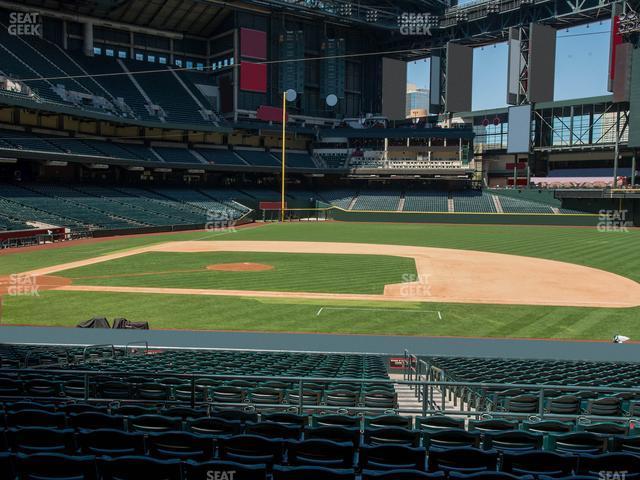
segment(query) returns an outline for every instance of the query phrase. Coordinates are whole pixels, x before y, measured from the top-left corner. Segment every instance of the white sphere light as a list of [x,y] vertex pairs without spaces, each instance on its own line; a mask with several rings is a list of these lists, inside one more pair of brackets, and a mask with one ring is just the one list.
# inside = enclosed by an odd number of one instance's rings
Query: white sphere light
[[294,102],[297,98],[297,92],[293,89],[288,89],[285,93],[285,97],[288,102]]
[[329,107],[333,107],[338,104],[338,99],[336,95],[334,94],[329,94],[326,98],[326,102]]

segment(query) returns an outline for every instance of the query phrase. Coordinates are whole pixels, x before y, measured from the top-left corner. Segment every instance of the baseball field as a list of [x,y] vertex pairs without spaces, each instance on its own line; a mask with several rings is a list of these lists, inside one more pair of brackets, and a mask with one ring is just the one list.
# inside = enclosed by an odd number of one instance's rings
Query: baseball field
[[252,225],[228,231],[178,233],[77,241],[40,248],[13,249],[0,252],[1,324],[6,325],[72,326],[93,316],[125,317],[133,321],[149,321],[152,329],[220,330],[532,338],[595,339],[608,340],[617,333],[640,339],[640,230],[601,232],[594,228],[316,222]]

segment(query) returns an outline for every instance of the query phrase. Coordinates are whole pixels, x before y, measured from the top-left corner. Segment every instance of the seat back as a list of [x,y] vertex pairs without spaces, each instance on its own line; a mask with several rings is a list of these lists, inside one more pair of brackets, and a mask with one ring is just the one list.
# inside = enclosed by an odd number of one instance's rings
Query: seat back
[[335,442],[330,440],[314,439],[297,442],[289,442],[287,447],[288,453],[288,460],[291,465],[307,465],[337,468],[352,468],[354,463],[355,448],[352,442]]
[[459,471],[467,473],[490,471],[497,470],[498,454],[495,450],[486,451],[471,447],[455,448],[442,449],[434,448],[429,450],[428,463],[428,470],[432,472],[443,471],[449,472],[454,471]]
[[125,456],[114,458],[105,457],[98,460],[98,469],[101,476],[102,480],[133,480],[148,479],[159,480],[181,480],[181,463],[178,459],[162,460],[154,459],[143,456]]
[[61,454],[49,453],[40,453],[27,455],[18,453],[15,460],[16,470],[19,476],[26,479],[51,480],[92,480],[96,479],[96,465],[94,456],[73,456]]
[[355,471],[351,469],[338,469],[322,467],[300,466],[282,466],[276,465],[273,470],[273,480],[298,480],[302,479],[307,480],[356,480]]
[[130,456],[143,455],[145,451],[144,434],[140,432],[136,432],[130,433],[119,430],[107,429],[97,429],[99,430],[83,431],[79,432],[76,436],[79,450],[84,454],[115,457],[120,456]]

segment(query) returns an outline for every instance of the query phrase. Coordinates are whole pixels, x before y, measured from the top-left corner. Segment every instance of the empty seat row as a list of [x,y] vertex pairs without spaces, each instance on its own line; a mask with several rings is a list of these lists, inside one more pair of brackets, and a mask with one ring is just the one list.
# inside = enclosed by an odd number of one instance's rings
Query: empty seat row
[[[286,463],[276,442],[258,438],[242,437],[221,441],[219,458],[204,460],[194,460],[172,450],[174,438],[161,435],[153,438],[154,452],[160,453],[159,457],[136,455],[120,455],[114,456],[54,453],[0,453],[1,478],[11,478],[22,469],[28,469],[33,478],[75,478],[82,479],[101,478],[141,478],[175,480],[186,478],[207,478],[191,476],[207,472],[197,467],[204,467],[212,472],[235,468],[242,474],[240,478],[265,479],[271,474],[276,478],[308,479],[355,478],[356,472],[362,473],[361,478],[387,478],[397,480],[405,478],[444,478],[425,476],[426,472],[443,473],[451,478],[515,478],[504,475],[515,475],[519,478],[529,475],[540,478],[585,475],[600,478],[601,472],[622,471],[627,479],[640,478],[639,458],[626,454],[613,454],[570,456],[538,451],[534,452],[506,454],[500,457],[495,452],[466,448],[443,451],[437,450],[411,449],[400,447],[373,447],[361,450],[357,464],[353,465],[347,451],[341,451],[344,446],[316,442],[291,444]],[[193,453],[202,454],[202,446],[189,444],[183,451],[194,448]],[[298,475],[281,476],[281,472],[294,472]],[[454,474],[479,474],[473,477],[463,477]],[[120,471],[114,477],[113,470]],[[66,476],[61,474],[66,468]]]

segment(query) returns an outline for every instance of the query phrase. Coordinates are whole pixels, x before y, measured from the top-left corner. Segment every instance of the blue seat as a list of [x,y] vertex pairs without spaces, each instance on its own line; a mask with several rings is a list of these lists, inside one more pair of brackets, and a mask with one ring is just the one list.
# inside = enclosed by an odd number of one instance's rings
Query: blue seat
[[247,465],[233,462],[216,460],[200,463],[193,461],[188,461],[184,463],[186,480],[203,480],[219,478],[233,478],[233,480],[265,480],[267,473],[267,467],[263,464]]
[[241,434],[243,429],[242,423],[238,420],[226,420],[221,418],[209,417],[200,417],[202,418],[187,419],[185,430],[195,433],[217,436],[228,436]]
[[16,475],[15,471],[14,460],[14,455],[9,452],[0,452],[0,480],[15,480]]
[[352,442],[336,442],[328,440],[314,439],[297,442],[290,442],[287,444],[288,460],[291,465],[307,465],[337,468],[352,468],[354,463],[355,448]]
[[32,480],[95,480],[97,477],[95,460],[95,456],[71,456],[62,454],[48,453],[39,453],[26,455],[20,453],[16,455],[15,464],[17,473],[20,478]]
[[640,436],[613,436],[611,444],[609,450],[613,452],[624,452],[633,454],[640,455]]
[[5,411],[9,412],[9,411],[32,410],[43,410],[48,412],[55,413],[57,409],[55,404],[36,402],[28,400],[23,401],[19,401],[5,404]]
[[464,429],[465,423],[464,418],[455,418],[442,415],[435,415],[427,417],[416,417],[415,421],[417,429],[425,431],[432,432],[448,429]]
[[270,465],[281,462],[283,455],[283,445],[282,440],[265,438],[260,436],[259,435],[240,435],[219,439],[219,444],[220,458],[223,460],[252,464],[265,464]]
[[416,430],[411,430],[400,427],[383,427],[381,428],[367,428],[364,433],[364,442],[368,445],[382,445],[389,444],[404,445],[414,447],[420,446],[420,438],[421,432]]
[[71,413],[68,418],[69,426],[75,429],[107,429],[124,430],[125,426],[124,417],[119,415],[110,415],[106,413],[96,412],[85,412],[83,413]]
[[178,417],[183,419],[183,420],[203,417],[207,416],[208,413],[206,408],[175,407],[162,409],[160,414],[167,417]]
[[108,405],[100,405],[81,403],[71,403],[67,404],[61,405],[57,408],[57,411],[66,413],[67,414],[75,414],[95,412],[96,413],[107,413],[108,409]]
[[485,433],[483,439],[483,447],[485,450],[494,449],[500,452],[513,452],[539,450],[543,448],[544,435],[539,434],[535,434],[518,430],[510,430],[512,431],[495,432]]
[[469,422],[469,431],[492,432],[498,432],[514,430],[518,430],[519,423],[517,420],[493,419],[475,420],[471,419]]
[[148,446],[150,455],[156,458],[175,458],[183,460],[206,461],[213,459],[214,455],[214,436],[200,435],[187,432],[164,432],[162,433],[153,433],[148,435]]
[[243,423],[250,422],[258,422],[258,416],[256,412],[252,411],[248,411],[236,409],[232,409],[224,410],[219,409],[211,412],[211,418],[220,418],[226,420],[235,420],[239,421]]
[[357,448],[360,444],[360,432],[358,428],[354,427],[330,426],[320,426],[318,427],[311,427],[304,431],[305,439],[320,439],[331,440],[337,442],[342,442],[349,441]]
[[181,480],[181,461],[176,459],[160,460],[142,456],[125,456],[114,458],[105,457],[98,460],[98,470],[102,480],[138,480],[142,479],[157,480]]
[[517,475],[540,475],[557,476],[570,475],[576,467],[577,461],[577,457],[544,451],[534,451],[536,452],[512,453],[508,452],[503,454],[501,471]]
[[157,408],[151,406],[130,404],[126,404],[120,406],[116,408],[112,408],[112,414],[120,415],[128,417],[132,417],[144,415],[152,415],[157,413]]
[[336,426],[355,427],[359,427],[361,422],[361,418],[357,416],[344,415],[336,414],[327,414],[323,415],[312,415],[312,425],[317,427],[322,426]]
[[528,475],[518,476],[502,472],[484,472],[468,474],[457,472],[451,472],[449,475],[449,479],[454,480],[461,480],[465,479],[474,480],[533,480],[535,477]]
[[351,469],[337,469],[324,467],[302,466],[282,466],[276,465],[273,471],[273,479],[278,480],[356,480],[355,471]]
[[396,415],[381,415],[377,416],[368,416],[364,418],[365,424],[365,428],[398,427],[407,429],[411,429],[413,426],[413,422],[411,417],[408,417]]
[[131,417],[128,420],[128,427],[129,431],[155,432],[174,431],[182,429],[182,419],[178,417],[167,417],[160,415],[143,415]]
[[616,452],[614,453],[608,453],[597,455],[581,455],[578,461],[578,466],[577,473],[587,475],[599,476],[600,472],[614,470],[618,472],[625,471],[624,479],[635,479],[640,478],[640,458],[632,454]]
[[143,455],[145,452],[144,434],[140,432],[127,433],[119,430],[103,429],[88,431],[80,431],[76,436],[78,447],[83,454],[114,457],[119,456],[130,456]]
[[8,427],[14,427],[18,428],[23,427],[38,427],[61,428],[65,428],[66,420],[64,413],[54,413],[42,410],[30,409],[24,409],[26,410],[12,411],[7,412],[5,421]]
[[292,413],[282,412],[275,412],[277,413],[263,414],[261,420],[266,421],[288,425],[295,425],[303,428],[307,426],[309,422],[309,417],[306,415],[300,415]]
[[301,438],[303,428],[299,425],[284,424],[267,421],[268,422],[250,423],[246,423],[245,430],[247,434],[257,435],[269,438],[275,438],[296,440]]
[[57,429],[34,427],[26,427],[24,428],[13,428],[7,430],[7,438],[9,446],[14,452],[31,453],[61,453],[70,455],[74,453],[75,447],[73,433],[73,429]]
[[549,436],[550,449],[559,453],[576,454],[598,454],[606,452],[608,448],[608,437],[594,433],[582,432],[575,432],[564,434]]
[[429,473],[417,470],[405,469],[396,469],[398,470],[382,471],[364,470],[362,473],[362,480],[400,480],[429,479],[444,479],[445,475],[444,472]]
[[378,446],[363,446],[360,450],[359,462],[362,469],[379,470],[412,469],[424,471],[426,462],[426,450],[421,447],[412,447],[397,445],[380,445]]
[[495,450],[486,451],[471,447],[461,447],[457,448],[452,448],[440,449],[434,448],[429,450],[428,461],[428,471],[432,472],[443,471],[450,472],[475,473],[497,470],[498,454]]
[[435,447],[440,448],[474,447],[479,448],[481,441],[481,432],[468,432],[462,429],[444,429],[431,432],[428,431],[423,433],[424,437],[424,446],[427,448]]

